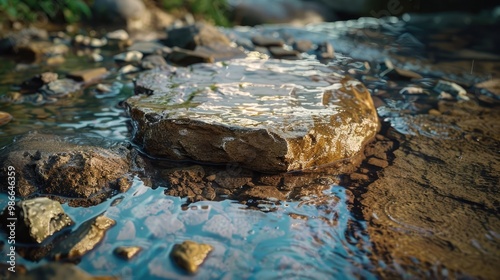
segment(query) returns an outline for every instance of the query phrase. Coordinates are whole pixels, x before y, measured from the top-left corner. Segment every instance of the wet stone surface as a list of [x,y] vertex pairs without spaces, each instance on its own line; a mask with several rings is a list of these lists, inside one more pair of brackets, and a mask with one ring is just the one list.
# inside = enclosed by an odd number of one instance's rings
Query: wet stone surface
[[[235,163],[256,171],[275,172],[308,169],[352,158],[359,154],[364,144],[373,138],[378,128],[378,119],[369,93],[360,82],[337,75],[320,64],[306,61],[288,63],[271,60],[230,60],[227,64],[198,64],[188,71],[180,67],[175,73],[156,71],[145,72],[136,82],[136,89],[148,94],[130,97],[126,103],[135,128],[134,141],[148,154],[154,157],[181,160],[187,159],[211,163]],[[319,73],[314,78],[306,75],[307,71]]]
[[[54,199],[66,202],[70,202],[74,205],[94,205],[101,202],[114,193],[126,191],[130,185],[129,162],[129,151],[123,146],[117,146],[114,150],[90,145],[80,145],[71,142],[71,137],[67,138],[37,133],[30,133],[19,139],[9,147],[0,151],[0,157],[5,169],[9,166],[13,166],[17,172],[17,181],[16,194],[22,197],[29,197],[35,195],[54,195]],[[2,179],[6,181],[7,172],[3,172]],[[6,184],[1,187],[6,188]]]

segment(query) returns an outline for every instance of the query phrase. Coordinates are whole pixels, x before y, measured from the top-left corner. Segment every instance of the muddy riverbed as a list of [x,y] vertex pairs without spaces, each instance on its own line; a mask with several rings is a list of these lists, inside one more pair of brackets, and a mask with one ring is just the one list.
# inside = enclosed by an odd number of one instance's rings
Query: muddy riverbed
[[[270,26],[224,29],[217,43],[231,59],[206,47],[201,50],[163,49],[169,39],[136,46],[141,54],[124,58],[112,57],[127,50],[110,39],[105,47],[96,42],[89,46],[66,34],[55,34],[46,40],[68,46],[59,63],[53,64],[54,53],[33,63],[20,62],[15,55],[0,56],[0,111],[12,115],[1,119],[0,142],[3,170],[8,172],[8,166],[20,166],[16,172],[18,201],[43,196],[59,203],[73,223],[40,244],[30,241],[16,241],[16,275],[8,273],[9,234],[1,232],[1,275],[21,279],[37,268],[73,273],[74,266],[46,266],[54,261],[74,264],[85,273],[129,279],[306,278],[318,279],[387,278],[451,278],[496,279],[500,273],[500,224],[499,213],[500,157],[500,45],[495,33],[499,26],[498,14],[486,13],[479,15],[455,14],[425,15],[318,24],[304,27]],[[267,105],[286,107],[273,100],[286,100],[312,111],[331,101],[324,90],[341,80],[340,76],[359,81],[364,85],[344,92],[353,95],[366,91],[379,118],[366,140],[361,151],[329,165],[292,172],[269,172],[268,166],[258,162],[259,154],[252,150],[253,159],[209,164],[189,154],[205,142],[179,140],[178,148],[168,152],[151,152],[171,140],[167,134],[160,144],[148,125],[159,123],[174,111],[135,113],[130,107],[135,99],[154,100],[156,87],[166,80],[168,90],[192,93],[191,88],[200,87],[200,91],[162,104],[182,115],[194,104],[203,115],[219,116],[232,92],[239,92],[243,107],[248,100],[257,103],[246,110],[255,119],[286,123],[291,117],[268,118]],[[185,271],[171,252],[185,240],[210,245],[211,250],[194,275]],[[100,227],[104,233],[88,252],[77,254],[78,242]],[[57,73],[56,81],[79,88],[68,94],[48,85],[55,79],[52,74],[22,83],[45,72]],[[114,251],[120,246],[141,248],[135,257],[124,258]],[[2,174],[0,208],[4,209],[8,202],[7,176]],[[200,93],[218,101],[205,108],[198,104]],[[174,126],[182,136],[197,131],[195,126]],[[162,74],[146,84],[142,84],[146,70]],[[323,142],[313,138],[317,147],[335,146],[336,137]],[[166,58],[167,62],[142,58],[153,53]],[[96,174],[91,166],[111,167]],[[348,113],[354,125],[362,117]],[[116,167],[105,160],[110,158],[123,163]],[[183,155],[175,160],[162,156],[179,153]],[[272,122],[266,126],[278,131],[280,124]],[[233,84],[234,73],[242,73],[239,82]],[[95,72],[75,75],[75,71],[88,69]],[[241,97],[250,92],[261,99]],[[107,184],[91,179],[105,176]],[[319,149],[308,143],[312,155]],[[292,127],[287,133],[297,133],[302,130]],[[33,83],[42,83],[30,92]],[[275,92],[268,98],[267,88]],[[215,136],[205,135],[210,143]],[[53,181],[68,187],[58,188]]]

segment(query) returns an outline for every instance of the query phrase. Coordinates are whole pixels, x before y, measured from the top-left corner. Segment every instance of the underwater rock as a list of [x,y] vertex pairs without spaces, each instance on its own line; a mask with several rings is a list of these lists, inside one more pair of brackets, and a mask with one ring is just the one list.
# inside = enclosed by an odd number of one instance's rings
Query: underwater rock
[[58,98],[63,97],[76,92],[81,89],[81,84],[71,79],[59,79],[44,85],[40,88],[40,92],[46,97],[53,98],[53,97]]
[[95,247],[99,243],[103,240],[107,231],[116,223],[113,219],[100,215],[82,224],[76,231],[71,233],[70,236],[57,244],[52,251],[52,255],[55,260],[75,260],[79,259],[84,255]]
[[[378,119],[370,94],[361,82],[320,70],[321,64],[314,62],[300,62],[303,67],[317,68],[318,77],[307,77],[294,65],[298,62],[252,59],[243,59],[215,65],[201,64],[193,65],[191,69],[178,69],[175,75],[167,71],[147,71],[136,80],[136,92],[148,93],[130,97],[126,103],[135,128],[133,139],[145,152],[154,157],[178,160],[192,160],[213,163],[233,163],[256,171],[275,172],[309,169],[335,162],[339,164],[338,171],[344,166],[359,160],[356,156],[367,142],[374,137],[378,129]],[[300,72],[286,72],[289,67]]]
[[46,239],[55,233],[75,223],[65,213],[59,202],[51,200],[45,197],[31,199],[22,201],[18,201],[14,207],[9,206],[4,209],[1,215],[2,223],[5,225],[9,224],[7,218],[16,218],[17,220],[16,237],[22,242],[32,242],[41,243]]
[[[71,143],[70,139],[47,134],[31,133],[17,139],[14,143],[0,151],[0,158],[5,170],[8,166],[12,166],[16,169],[17,195],[24,197],[37,193],[55,195],[54,199],[62,201],[73,201],[85,205],[93,205],[101,202],[114,192],[125,192],[131,184],[129,177],[129,150],[122,146],[111,149],[106,149],[88,144],[80,145]],[[1,180],[7,181],[7,172],[3,172],[0,176]],[[2,185],[1,190],[6,192],[6,186]]]
[[114,251],[115,254],[124,259],[129,260],[135,257],[142,249],[141,247],[137,246],[118,246]]
[[66,76],[77,81],[90,82],[88,81],[96,80],[104,76],[107,72],[106,68],[102,67],[97,68],[89,69],[75,71],[71,72]]
[[10,122],[13,118],[13,116],[6,112],[4,112],[0,111],[0,126],[4,125]]
[[170,256],[178,266],[182,268],[191,274],[196,273],[199,267],[205,260],[208,255],[213,249],[212,245],[197,243],[189,240],[179,244],[175,244],[171,252]]
[[44,73],[37,75],[30,79],[22,82],[20,86],[21,86],[21,91],[24,93],[33,93],[39,89],[44,85],[48,84],[57,80],[58,78],[58,74],[53,72],[44,72]]
[[80,268],[73,264],[63,263],[51,262],[35,268],[30,270],[26,273],[12,273],[12,278],[8,279],[30,280],[49,279],[53,280],[66,279],[91,280],[117,280],[118,278],[110,276],[95,276],[91,275],[84,271]]

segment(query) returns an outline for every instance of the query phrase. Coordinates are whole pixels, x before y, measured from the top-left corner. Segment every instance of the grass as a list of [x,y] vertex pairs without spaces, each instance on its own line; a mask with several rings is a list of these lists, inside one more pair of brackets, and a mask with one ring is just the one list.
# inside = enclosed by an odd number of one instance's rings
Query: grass
[[161,0],[161,6],[168,11],[177,10],[184,10],[189,12],[196,16],[202,17],[213,22],[215,24],[221,26],[230,26],[231,23],[228,17],[229,13],[229,6],[226,0]]
[[91,10],[86,2],[81,0],[0,0],[0,18],[12,21],[33,22],[39,20],[44,17],[51,21],[58,22],[63,21],[67,23],[72,23],[77,22],[84,18],[90,18],[91,14]]

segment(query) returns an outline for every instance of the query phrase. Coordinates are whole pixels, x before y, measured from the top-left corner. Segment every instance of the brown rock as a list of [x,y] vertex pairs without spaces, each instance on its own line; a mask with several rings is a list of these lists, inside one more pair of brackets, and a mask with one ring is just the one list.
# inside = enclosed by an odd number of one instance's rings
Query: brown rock
[[50,42],[42,41],[34,41],[26,44],[22,45],[16,47],[15,52],[20,61],[25,62],[38,62],[41,60],[66,54],[70,50],[66,45],[58,44],[57,45]]
[[[39,194],[53,194],[57,200],[68,201],[76,197],[75,203],[87,203],[91,204],[98,203],[105,199],[108,195],[112,194],[112,190],[125,189],[122,177],[128,179],[129,162],[128,157],[128,150],[123,147],[109,150],[90,145],[77,145],[70,142],[71,139],[50,135],[32,133],[24,136],[0,152],[0,158],[5,168],[12,165],[16,170],[16,178],[18,183],[16,191],[19,196],[24,197],[31,195],[35,192]],[[1,180],[7,181],[6,172],[2,172],[0,176]],[[2,185],[2,190],[6,191],[6,186]],[[128,185],[132,184],[129,180]]]
[[271,37],[259,36],[254,36],[253,38],[252,36],[252,41],[256,46],[269,47],[275,46],[280,47],[281,47],[284,45],[284,41],[281,39]]
[[295,50],[299,51],[300,52],[306,52],[312,49],[312,42],[308,40],[299,40],[295,42],[294,42],[293,46]]
[[185,66],[197,63],[212,63],[215,61],[213,56],[209,55],[204,52],[200,52],[174,47],[168,57],[168,60],[179,65]]
[[240,200],[243,199],[248,199],[269,200],[277,200],[282,201],[286,200],[286,196],[282,193],[275,187],[274,186],[270,186],[256,185],[258,186],[253,186],[244,191],[238,196]]
[[12,115],[8,114],[10,113],[0,111],[0,126],[4,125],[8,123],[13,119]]
[[67,279],[90,280],[118,280],[118,278],[111,276],[94,276],[89,274],[73,264],[65,263],[52,262],[30,270],[26,273],[12,273],[12,278],[8,279],[19,280],[32,280],[49,279],[53,280],[60,279]]
[[372,157],[368,160],[368,164],[378,167],[382,168],[386,168],[389,164],[386,160],[384,160]]
[[137,246],[120,246],[116,248],[115,247],[114,253],[120,257],[124,259],[129,260],[135,257],[142,249],[141,247]]
[[[271,60],[256,64],[249,60],[234,60],[224,65],[212,65],[207,73],[205,65],[194,65],[191,70],[178,69],[175,76],[158,72],[147,72],[136,81],[136,88],[149,95],[136,95],[126,101],[129,113],[137,129],[133,140],[141,145],[145,152],[153,156],[174,159],[187,159],[215,163],[234,163],[246,168],[267,172],[277,172],[306,169],[325,165],[334,162],[339,163],[338,172],[344,167],[342,160],[358,155],[365,143],[374,137],[378,128],[378,118],[368,90],[358,81],[331,75],[324,80],[312,81],[301,73],[283,73],[272,69],[287,69],[292,62]],[[318,94],[298,90],[304,82],[309,87],[317,86]],[[305,97],[311,106],[295,101]],[[258,65],[258,69],[247,70],[250,62],[253,68]],[[334,82],[336,89],[325,88]],[[329,98],[324,98],[323,92],[330,92]],[[240,81],[241,76],[246,76],[245,84]],[[182,84],[180,88],[173,87],[174,84]],[[281,84],[286,79],[287,85]]]
[[198,46],[208,46],[214,44],[230,45],[230,41],[225,35],[218,31],[216,27],[207,24],[201,23],[197,23],[197,24],[179,28],[169,30],[167,33],[167,38],[165,44],[170,47],[176,47],[184,49],[193,50]]
[[67,76],[69,78],[73,79],[77,81],[90,82],[88,81],[96,80],[103,77],[107,72],[106,68],[102,67],[99,68],[89,69],[70,72]]
[[273,57],[277,58],[296,59],[300,58],[299,54],[300,53],[294,50],[289,50],[285,49],[282,47],[270,47],[269,50]]
[[353,181],[368,181],[369,179],[369,177],[367,175],[358,173],[353,173],[351,174],[350,175],[350,179]]

